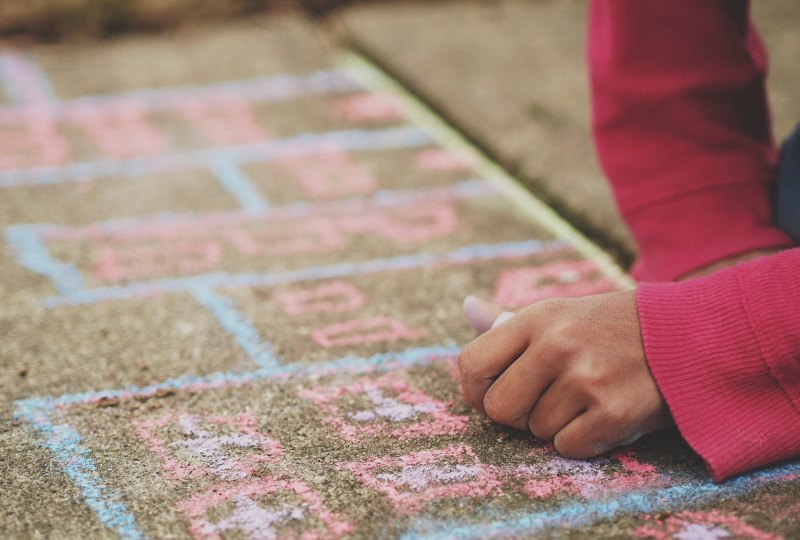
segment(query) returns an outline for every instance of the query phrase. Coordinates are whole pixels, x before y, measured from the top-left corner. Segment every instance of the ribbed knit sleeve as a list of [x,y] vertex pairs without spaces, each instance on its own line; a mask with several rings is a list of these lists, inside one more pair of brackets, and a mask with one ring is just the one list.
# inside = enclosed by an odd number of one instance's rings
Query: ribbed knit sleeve
[[749,2],[742,0],[592,0],[588,49],[593,111],[593,134],[600,161],[613,187],[617,203],[639,246],[639,257],[632,273],[637,279],[651,281],[673,280],[722,258],[756,249],[791,246],[790,238],[772,224],[770,193],[775,175],[776,150],[773,143],[765,93],[766,56],[763,45],[749,19]]
[[642,283],[637,290],[637,302],[646,357],[652,372],[682,435],[693,449],[705,460],[714,480],[719,481],[750,469],[800,455],[800,247],[716,273],[704,278],[678,283]]

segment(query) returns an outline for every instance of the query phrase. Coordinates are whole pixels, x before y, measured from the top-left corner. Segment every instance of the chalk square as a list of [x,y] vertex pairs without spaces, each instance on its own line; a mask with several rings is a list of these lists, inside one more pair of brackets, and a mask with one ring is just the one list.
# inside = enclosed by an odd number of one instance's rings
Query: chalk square
[[[260,432],[257,427],[257,419],[251,411],[245,411],[235,416],[203,413],[168,413],[152,418],[139,419],[134,422],[138,436],[146,443],[150,451],[161,459],[163,468],[168,478],[177,481],[210,476],[223,480],[238,480],[250,477],[264,464],[280,462],[284,454],[278,440]],[[248,455],[241,455],[248,450]]]
[[[302,388],[297,392],[300,396],[313,402],[324,413],[324,421],[334,428],[343,440],[353,443],[376,437],[388,437],[400,440],[406,440],[416,438],[455,435],[464,431],[470,419],[466,416],[449,413],[447,404],[411,387],[402,374],[391,374],[375,378],[363,377],[351,383],[338,386],[320,386],[313,388]],[[360,410],[346,410],[355,408]]]
[[339,538],[353,531],[353,527],[337,514],[326,509],[320,497],[301,480],[269,477],[240,482],[216,484],[200,494],[192,496],[180,502],[178,506],[189,519],[189,531],[193,538],[215,540],[232,535],[254,540],[273,539],[287,539],[310,540]]
[[494,302],[507,307],[523,307],[547,298],[558,297],[575,297],[606,292],[617,288],[611,280],[604,276],[593,260],[584,259],[580,260],[554,262],[540,266],[530,266],[502,270],[495,286]]
[[470,446],[459,444],[442,449],[425,450],[398,457],[376,457],[362,463],[344,463],[342,467],[359,477],[365,485],[386,495],[397,511],[401,513],[414,513],[427,503],[444,499],[488,497],[502,494],[502,487],[493,468],[480,462]]

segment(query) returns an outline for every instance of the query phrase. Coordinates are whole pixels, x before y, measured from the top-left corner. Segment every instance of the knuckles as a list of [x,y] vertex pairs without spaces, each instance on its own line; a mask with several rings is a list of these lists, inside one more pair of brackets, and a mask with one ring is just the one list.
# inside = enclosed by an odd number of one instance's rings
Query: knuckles
[[480,362],[473,343],[468,344],[460,351],[458,358],[458,365],[462,380],[475,378],[475,377],[479,376],[478,370],[480,365]]

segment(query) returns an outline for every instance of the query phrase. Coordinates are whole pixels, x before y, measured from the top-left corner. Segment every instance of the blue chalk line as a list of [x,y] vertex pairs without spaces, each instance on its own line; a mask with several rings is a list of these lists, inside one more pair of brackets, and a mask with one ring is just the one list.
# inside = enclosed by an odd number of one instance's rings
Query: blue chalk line
[[279,360],[275,357],[272,345],[267,342],[263,342],[254,326],[236,308],[232,300],[228,298],[220,296],[210,289],[206,288],[197,288],[192,291],[195,298],[215,316],[225,331],[232,335],[241,348],[245,351],[256,364],[263,368],[272,368],[279,365]]
[[412,269],[438,265],[464,264],[479,260],[488,260],[529,256],[544,251],[568,247],[568,243],[561,241],[542,242],[534,240],[493,244],[480,244],[467,246],[443,253],[419,253],[389,257],[360,262],[351,262],[279,272],[249,272],[239,273],[217,272],[182,278],[169,278],[129,284],[77,291],[47,298],[44,306],[51,308],[63,305],[82,305],[103,301],[127,299],[159,293],[170,293],[192,291],[199,289],[236,288],[260,286],[265,287],[294,283]]
[[270,209],[270,204],[241,168],[235,164],[226,159],[220,159],[213,165],[212,169],[221,186],[232,195],[243,209],[248,212],[257,215],[266,213]]
[[137,157],[117,160],[107,159],[69,164],[62,167],[38,167],[26,169],[12,169],[0,171],[0,188],[67,183],[102,177],[134,177],[166,170],[186,168],[212,168],[222,159],[236,165],[259,162],[265,162],[289,156],[304,155],[319,152],[320,148],[333,147],[345,150],[373,150],[422,147],[432,144],[432,139],[428,132],[414,125],[381,129],[357,129],[303,134],[283,139],[271,140],[248,144],[171,153],[153,157]]
[[42,228],[35,225],[15,225],[7,228],[5,232],[6,241],[19,263],[32,272],[44,275],[50,279],[53,285],[60,294],[65,295],[74,294],[84,289],[83,279],[79,270],[74,265],[52,258],[40,233]]
[[[120,102],[133,102],[150,110],[163,110],[172,108],[188,99],[223,99],[230,96],[248,100],[257,103],[275,102],[297,97],[352,92],[364,89],[339,70],[320,70],[304,75],[291,75],[287,74],[199,85],[172,86],[168,88],[145,88],[124,92],[88,95],[55,103],[51,111],[54,119],[62,118],[71,108],[82,108],[87,106],[100,107]],[[20,108],[13,106],[0,107],[0,115],[13,112]],[[0,57],[0,69],[2,66],[2,57]]]
[[710,481],[695,482],[642,492],[629,492],[611,499],[566,504],[553,510],[523,513],[511,518],[492,521],[488,523],[466,524],[462,521],[440,520],[417,521],[413,529],[402,536],[403,540],[431,540],[487,538],[517,534],[533,534],[559,527],[574,527],[591,525],[601,520],[612,518],[621,514],[646,513],[688,505],[697,506],[723,498],[744,495],[772,481],[779,481],[788,475],[800,473],[800,463],[791,463],[737,477],[717,485]]

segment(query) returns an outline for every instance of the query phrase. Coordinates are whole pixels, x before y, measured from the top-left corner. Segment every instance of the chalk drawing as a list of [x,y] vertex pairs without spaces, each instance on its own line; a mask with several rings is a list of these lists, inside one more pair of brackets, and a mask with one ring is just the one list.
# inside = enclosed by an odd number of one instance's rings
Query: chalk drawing
[[388,498],[398,513],[415,513],[424,505],[430,502],[453,498],[471,498],[495,496],[502,494],[501,483],[496,477],[491,467],[481,464],[470,446],[464,445],[455,445],[444,449],[434,450],[425,450],[398,457],[376,457],[364,462],[341,464],[344,468],[359,477],[365,485],[382,493]]
[[[170,479],[178,481],[206,476],[212,476],[222,480],[240,480],[252,476],[263,464],[280,462],[284,454],[277,440],[258,431],[257,419],[251,411],[245,411],[234,417],[207,413],[167,413],[155,418],[134,421],[137,434],[161,460],[164,470]],[[254,450],[247,457],[241,457],[242,448]],[[168,430],[173,432],[173,441],[169,442]]]
[[222,247],[219,242],[203,240],[194,241],[190,240],[148,245],[144,244],[123,245],[103,244],[93,249],[94,273],[100,280],[110,282],[150,278],[165,275],[195,273],[211,270],[218,267],[222,259]]
[[15,169],[0,170],[0,189],[32,185],[60,184],[95,178],[112,178],[119,180],[129,177],[134,178],[165,171],[206,169],[212,167],[221,159],[226,159],[238,165],[253,163],[265,163],[278,159],[316,153],[319,148],[333,145],[342,150],[376,150],[396,148],[413,148],[430,145],[430,136],[422,129],[411,126],[404,126],[381,129],[345,130],[319,133],[308,133],[285,138],[249,144],[205,149],[169,152],[151,156],[139,156],[123,159],[104,159],[72,163],[61,166],[52,166],[46,162]]
[[[143,110],[150,112],[160,111],[175,112],[188,100],[195,102],[216,102],[228,99],[239,99],[254,103],[272,103],[312,95],[340,94],[360,90],[359,86],[344,73],[334,70],[322,70],[303,75],[282,74],[273,76],[198,85],[190,85],[159,88],[145,88],[108,94],[84,95],[71,100],[55,100],[50,84],[40,67],[29,57],[25,58],[15,53],[0,54],[0,80],[8,96],[17,103],[10,106],[0,106],[0,122],[20,121],[18,114],[21,109],[17,104],[44,103],[49,102],[50,113],[55,120],[71,114],[72,109],[90,106],[99,110],[114,109],[119,102],[134,102]],[[28,81],[35,84],[26,84],[28,90],[23,92],[18,81],[22,80],[19,74],[20,59],[27,63]]]
[[477,161],[472,153],[460,152],[443,148],[433,148],[420,151],[415,155],[414,162],[419,169],[430,172],[463,172],[471,170],[477,165]]
[[17,109],[37,110],[43,112],[50,109],[57,101],[53,88],[47,76],[37,63],[33,55],[26,55],[15,52],[5,52],[0,55],[0,82],[7,97],[17,105],[22,106]]
[[23,124],[10,126],[0,121],[0,175],[3,175],[5,170],[23,169],[34,166],[57,167],[65,164],[70,160],[71,149],[65,138],[57,131],[56,126],[45,112],[38,109],[30,109],[21,114],[26,119]]
[[[91,247],[94,273],[102,281],[113,281],[193,274],[218,270],[225,261],[224,251],[233,250],[246,257],[282,256],[286,257],[342,251],[359,235],[379,235],[403,244],[422,243],[452,234],[458,225],[455,208],[447,204],[426,205],[392,208],[381,213],[379,207],[361,205],[366,211],[360,216],[339,216],[284,220],[279,211],[260,218],[250,211],[243,215],[231,214],[227,223],[223,219],[144,222],[140,230],[111,231],[85,234],[88,229],[79,229],[44,227],[42,236],[50,240],[81,242],[89,238],[91,244],[102,238],[103,242]],[[36,226],[16,227],[18,258],[33,251],[33,243],[38,241],[39,256],[46,246],[39,241]],[[151,238],[155,240],[143,245],[143,240]],[[50,259],[47,264],[51,266],[57,262]],[[48,270],[45,275],[54,274]],[[333,209],[337,213],[343,209]]]
[[258,365],[263,368],[272,368],[280,363],[274,352],[272,344],[268,341],[262,340],[254,326],[236,307],[233,301],[226,297],[222,296],[209,288],[197,285],[191,291],[197,301],[215,316],[223,329],[232,336],[245,353]]
[[340,281],[333,281],[308,289],[295,289],[281,292],[275,295],[276,302],[280,303],[285,312],[291,316],[300,316],[315,313],[339,313],[357,310],[363,307],[366,302],[366,297],[358,288],[351,284]]
[[399,105],[391,96],[374,93],[369,93],[341,98],[333,102],[333,108],[335,116],[343,120],[358,123],[384,123],[397,122],[403,119]]
[[115,108],[102,113],[91,107],[77,108],[70,112],[69,121],[81,127],[105,156],[115,159],[123,159],[138,156],[152,156],[163,153],[167,147],[165,139],[162,132],[149,122],[144,111],[133,102],[121,102],[116,104]]
[[338,229],[333,221],[327,218],[317,218],[299,222],[278,224],[270,223],[264,223],[255,228],[233,230],[227,233],[227,237],[233,247],[243,254],[250,256],[277,255],[286,256],[299,255],[313,253],[328,253],[342,249],[347,243],[347,239]]
[[649,524],[638,527],[634,532],[636,537],[658,540],[715,540],[725,538],[732,538],[754,540],[781,540],[781,536],[765,532],[744,522],[741,518],[716,511],[704,512],[682,511],[662,518],[646,514],[645,519]]
[[[213,540],[221,539],[226,534],[237,532],[247,539],[260,540],[294,539],[310,540],[338,538],[352,532],[353,527],[338,515],[326,509],[320,497],[299,479],[288,480],[272,477],[231,484],[224,483],[215,485],[200,494],[191,496],[178,504],[179,508],[189,517],[189,531],[194,538]],[[262,505],[258,499],[276,500],[281,499],[291,501]],[[212,521],[211,514],[224,514]]]
[[[588,460],[574,460],[561,457],[550,444],[531,451],[527,456],[534,463],[508,466],[498,469],[498,474],[503,478],[515,482],[522,482],[520,489],[530,497],[536,499],[543,499],[555,496],[579,496],[587,499],[605,497],[613,493],[625,493],[642,489],[653,489],[668,485],[670,479],[658,473],[652,465],[643,463],[629,450],[620,450],[607,455]],[[622,472],[615,467],[615,463],[622,465]]]
[[212,170],[220,184],[238,203],[248,214],[259,216],[266,214],[270,208],[269,202],[245,173],[242,168],[226,159],[222,158],[213,165]]
[[311,337],[314,342],[326,348],[401,340],[414,340],[427,336],[427,330],[410,328],[403,323],[387,316],[378,316],[370,319],[358,319],[334,324],[318,329],[312,330]]
[[[561,241],[542,242],[530,239],[530,241],[470,245],[441,253],[418,253],[388,257],[359,262],[350,262],[278,272],[253,272],[239,273],[217,272],[184,278],[170,278],[115,286],[64,292],[62,296],[54,296],[45,300],[45,307],[52,308],[61,305],[77,305],[193,290],[198,287],[209,289],[220,287],[236,288],[263,287],[310,281],[318,281],[330,279],[395,271],[403,271],[427,267],[440,268],[457,265],[464,265],[481,261],[521,259],[535,254],[564,252],[570,248]],[[35,258],[37,252],[29,251],[27,243],[22,250],[39,266],[35,266],[44,276],[61,272],[51,264],[51,260]]]
[[611,280],[600,276],[600,272],[594,262],[587,259],[576,261],[562,261],[539,266],[532,266],[508,269],[501,272],[495,288],[494,302],[507,307],[524,307],[543,299],[555,297],[574,297],[607,292],[618,288]]
[[452,205],[441,203],[430,203],[408,208],[343,217],[338,221],[342,229],[363,234],[371,233],[394,241],[412,243],[423,243],[447,236],[459,228],[459,222],[457,212]]
[[272,134],[258,124],[253,114],[252,104],[246,100],[240,98],[228,97],[223,99],[211,100],[200,98],[188,98],[180,104],[178,110],[187,121],[211,143],[221,146],[255,143],[272,138]]
[[348,154],[334,147],[321,147],[319,151],[302,156],[294,156],[276,160],[274,164],[276,168],[288,174],[298,181],[306,196],[316,199],[326,199],[367,194],[376,190],[378,186],[377,180],[365,169],[353,161]]
[[[401,440],[422,437],[431,437],[461,433],[467,428],[469,417],[451,414],[447,404],[429,396],[423,392],[411,388],[402,374],[393,374],[375,378],[365,377],[341,386],[320,386],[312,388],[302,388],[297,392],[300,396],[313,402],[323,412],[325,421],[334,428],[342,439],[352,443],[358,443],[364,439],[380,436]],[[359,410],[349,412],[343,407],[348,404],[352,407],[355,402]]]

